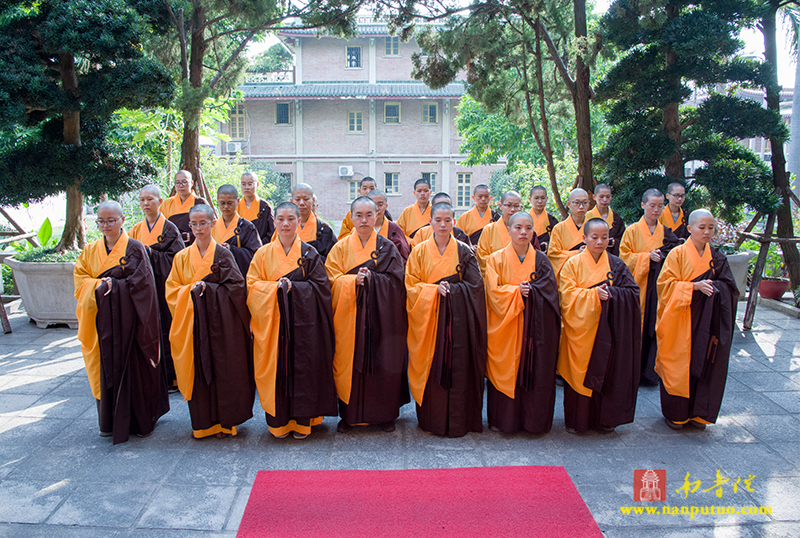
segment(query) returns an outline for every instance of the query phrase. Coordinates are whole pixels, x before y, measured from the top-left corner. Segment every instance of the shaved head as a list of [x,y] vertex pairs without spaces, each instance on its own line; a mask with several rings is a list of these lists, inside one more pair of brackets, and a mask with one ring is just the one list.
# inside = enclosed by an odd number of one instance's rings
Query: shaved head
[[234,186],[230,184],[226,184],[219,187],[217,192],[217,196],[224,195],[231,195],[239,199],[239,194],[238,189]]
[[544,186],[538,185],[536,185],[531,188],[530,192],[529,197],[532,197],[535,192],[540,191],[544,193],[545,194],[547,194],[547,190]]
[[642,203],[649,203],[650,198],[657,197],[663,198],[664,196],[658,189],[653,188],[646,190],[642,197]]
[[576,188],[571,191],[568,197],[568,202],[572,202],[575,199],[580,196],[584,197],[588,199],[588,194],[584,189],[580,188]]
[[179,170],[175,175],[175,179],[182,175],[191,183],[193,180],[191,172],[187,170]]
[[192,207],[189,212],[189,217],[195,214],[200,214],[207,218],[210,222],[211,221],[215,220],[214,210],[209,205],[205,204],[199,204]]
[[595,195],[599,194],[600,191],[605,190],[611,191],[612,190],[610,186],[609,185],[604,183],[599,183],[594,189],[594,193]]
[[118,216],[123,217],[123,210],[121,205],[116,201],[112,200],[108,200],[99,204],[95,213],[99,214],[101,210],[109,210],[114,212]]
[[366,195],[366,196],[373,200],[377,198],[380,198],[387,202],[387,198],[386,195],[383,191],[376,189],[371,191]]
[[446,202],[436,202],[432,207],[431,215],[433,216],[439,211],[445,211],[449,213],[451,217],[455,217],[455,211],[453,207],[450,203]]
[[513,214],[509,219],[509,227],[518,221],[523,220],[528,220],[533,226],[533,219],[529,213],[525,211],[520,211]]
[[600,218],[592,218],[587,221],[584,225],[584,235],[589,235],[594,228],[600,228],[606,231],[610,230],[609,226],[605,220]]
[[313,188],[309,184],[305,183],[298,183],[292,188],[291,195],[294,196],[296,192],[300,191],[304,191],[309,193],[313,198],[314,194]]
[[351,215],[355,214],[355,208],[363,204],[370,206],[373,211],[377,212],[377,205],[374,200],[366,196],[362,196],[355,199],[351,204]]
[[157,198],[162,198],[161,189],[157,185],[149,184],[143,187],[140,191],[140,195],[145,192],[150,193]]
[[292,212],[299,220],[300,216],[300,212],[298,207],[294,203],[290,202],[284,202],[280,204],[275,208],[275,215],[277,216],[278,212],[282,210],[288,210]]
[[506,203],[506,202],[509,198],[513,198],[518,200],[521,202],[522,198],[520,194],[518,192],[514,191],[507,191],[501,196],[500,203],[502,204]]
[[705,209],[698,209],[691,212],[688,219],[688,225],[691,226],[697,223],[701,219],[705,218],[709,218],[714,219],[713,214],[709,210]]
[[452,202],[450,195],[444,192],[439,192],[432,197],[431,202],[434,204],[441,202],[445,202],[450,203]]
[[490,193],[490,189],[488,185],[484,184],[477,184],[473,189],[472,194],[474,195],[480,190],[485,190]]
[[683,188],[685,189],[684,185],[678,182],[671,182],[667,187],[667,193],[670,194],[677,188]]

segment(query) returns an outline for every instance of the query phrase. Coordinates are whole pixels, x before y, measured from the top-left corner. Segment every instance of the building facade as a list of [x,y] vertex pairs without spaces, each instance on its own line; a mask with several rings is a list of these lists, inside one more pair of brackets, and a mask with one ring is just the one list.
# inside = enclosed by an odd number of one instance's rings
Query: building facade
[[365,176],[372,176],[388,196],[391,211],[398,215],[403,207],[413,203],[413,183],[422,176],[430,180],[434,191],[448,191],[458,209],[469,208],[472,185],[487,183],[493,171],[505,165],[467,167],[461,163],[466,156],[459,153],[461,141],[455,125],[458,105],[465,90],[462,82],[456,82],[436,91],[411,78],[411,54],[421,51],[414,41],[403,42],[388,33],[385,25],[369,24],[365,18],[359,26],[359,36],[349,40],[317,35],[315,31],[286,29],[279,33],[279,38],[295,55],[295,69],[261,82],[248,81],[241,87],[245,100],[231,111],[230,124],[223,127],[232,140],[222,145],[220,153],[239,153],[247,158],[263,160],[271,164],[276,172],[289,175],[293,184],[303,182],[313,185],[319,202],[319,215],[329,220],[341,220],[356,193],[358,181]]

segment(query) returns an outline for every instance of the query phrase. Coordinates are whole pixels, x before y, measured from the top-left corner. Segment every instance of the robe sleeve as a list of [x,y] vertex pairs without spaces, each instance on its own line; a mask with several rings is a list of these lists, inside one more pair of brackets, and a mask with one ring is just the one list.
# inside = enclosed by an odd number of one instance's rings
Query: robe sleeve
[[[137,330],[137,341],[142,353],[150,362],[152,367],[156,367],[160,361],[160,324],[158,318],[158,298],[155,280],[144,246],[139,243],[134,247],[135,251],[133,255],[138,258],[138,263],[133,274],[127,278],[130,286],[131,299],[137,314],[138,325]],[[131,248],[129,239],[129,251]]]
[[339,234],[337,240],[340,241],[351,233],[353,229],[353,222],[349,211],[345,217],[344,216]]
[[650,252],[635,252],[635,228],[636,224],[633,224],[623,235],[619,250],[620,254],[619,256],[626,264],[631,272],[636,283],[643,289],[646,285],[650,267]]
[[101,281],[93,277],[88,259],[91,250],[85,247],[76,261],[74,271],[75,296],[77,300],[76,314],[78,321],[78,335],[93,396],[99,400],[101,395],[100,376],[100,351],[99,340],[96,325],[96,318],[98,309],[95,297],[95,290]]
[[[356,323],[357,315],[357,297],[356,274],[346,274],[347,270],[344,263],[344,248],[333,248],[327,258],[325,266],[329,278],[332,291],[333,321],[335,333],[335,351],[333,364],[334,376],[338,396],[344,403],[349,404],[355,346]],[[347,247],[343,242],[342,247]]]
[[476,256],[477,256],[481,272],[485,277],[487,268],[487,260],[492,253],[491,248],[490,234],[486,233],[488,226],[484,228],[477,245]]
[[438,325],[439,309],[439,300],[438,285],[425,282],[423,262],[424,254],[424,249],[415,249],[409,258],[406,268],[405,278],[406,298],[408,318],[408,329],[407,336],[409,359],[408,371],[411,393],[417,403],[422,406],[424,390],[433,360],[435,350]]

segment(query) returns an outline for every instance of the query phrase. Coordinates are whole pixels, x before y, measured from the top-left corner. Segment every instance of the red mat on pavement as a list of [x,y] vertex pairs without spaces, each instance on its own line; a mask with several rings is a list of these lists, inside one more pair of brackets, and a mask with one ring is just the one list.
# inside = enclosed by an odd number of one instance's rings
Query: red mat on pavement
[[239,538],[280,536],[305,537],[382,537],[427,536],[578,537],[602,538],[602,534],[566,471],[561,467],[528,466],[423,470],[371,471],[350,470],[336,471],[260,471],[254,483],[238,533]]

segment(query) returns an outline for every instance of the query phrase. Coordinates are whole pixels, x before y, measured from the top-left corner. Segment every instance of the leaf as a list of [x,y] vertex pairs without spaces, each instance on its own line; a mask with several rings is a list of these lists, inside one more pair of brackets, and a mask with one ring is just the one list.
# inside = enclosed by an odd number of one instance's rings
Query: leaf
[[38,240],[42,246],[46,245],[52,236],[52,226],[48,217],[42,224],[38,232]]

